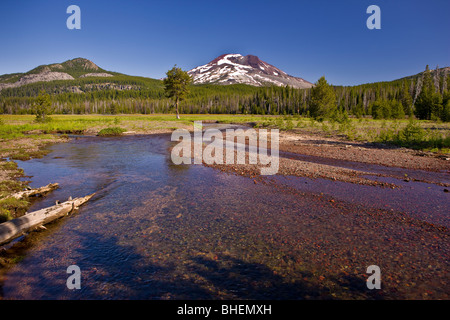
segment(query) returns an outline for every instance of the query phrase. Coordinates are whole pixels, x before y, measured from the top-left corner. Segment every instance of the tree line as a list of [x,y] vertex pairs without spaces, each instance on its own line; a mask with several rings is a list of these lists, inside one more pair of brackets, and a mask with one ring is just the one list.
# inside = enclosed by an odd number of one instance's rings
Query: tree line
[[[377,119],[399,119],[413,115],[420,119],[450,121],[450,99],[447,68],[430,70],[428,66],[424,72],[416,76],[388,82],[381,82],[352,86],[331,86],[323,77],[316,82],[315,87],[308,89],[297,89],[290,87],[254,87],[240,84],[223,86],[219,85],[191,85],[183,100],[178,102],[179,113],[194,114],[250,114],[273,115],[300,115],[321,118],[335,117],[345,114],[357,117],[370,116]],[[132,114],[172,113],[176,111],[176,102],[166,95],[163,81],[136,77],[116,76],[109,79],[87,79],[71,81],[58,81],[29,84],[22,87],[3,89],[0,93],[0,112],[8,114],[31,114],[37,97],[42,90],[50,94],[53,112],[61,114]]]

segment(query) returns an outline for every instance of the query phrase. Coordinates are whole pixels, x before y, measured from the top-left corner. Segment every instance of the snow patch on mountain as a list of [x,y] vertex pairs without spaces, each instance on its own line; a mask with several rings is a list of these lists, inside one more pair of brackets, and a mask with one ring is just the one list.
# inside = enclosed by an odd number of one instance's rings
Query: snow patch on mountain
[[194,68],[187,73],[191,75],[195,84],[217,83],[220,84],[234,84],[238,83],[247,84],[255,86],[264,86],[271,85],[284,86],[288,85],[297,88],[311,88],[313,84],[301,78],[291,76],[279,69],[261,60],[257,57],[252,55],[243,56],[240,54],[224,54],[211,61],[210,63]]

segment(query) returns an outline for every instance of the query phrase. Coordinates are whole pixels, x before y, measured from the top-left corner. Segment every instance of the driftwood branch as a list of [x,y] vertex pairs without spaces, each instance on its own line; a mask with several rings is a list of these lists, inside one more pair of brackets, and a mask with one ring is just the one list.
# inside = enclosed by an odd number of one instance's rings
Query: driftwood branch
[[11,197],[13,197],[17,199],[20,199],[26,197],[34,196],[40,194],[44,194],[52,191],[58,188],[60,184],[56,183],[52,183],[54,184],[49,184],[46,186],[34,189],[28,190],[23,191],[12,194]]
[[54,206],[26,214],[20,217],[0,224],[0,245],[7,243],[29,231],[33,230],[61,217],[69,214],[94,196],[93,194],[87,196],[70,200]]

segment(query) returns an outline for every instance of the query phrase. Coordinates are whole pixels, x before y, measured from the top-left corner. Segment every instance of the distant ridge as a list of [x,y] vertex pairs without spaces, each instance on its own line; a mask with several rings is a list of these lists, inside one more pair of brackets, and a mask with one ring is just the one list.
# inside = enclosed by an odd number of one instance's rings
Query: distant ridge
[[[450,75],[450,67],[441,67],[443,68],[438,68],[438,71],[442,76],[446,71],[447,75]],[[410,79],[415,78],[422,75],[425,71],[423,71],[419,73],[414,75],[403,77],[399,79],[393,81],[408,79]],[[435,69],[431,69],[429,70],[433,76],[436,72],[436,67]]]
[[18,73],[0,76],[0,89],[19,87],[28,84],[38,82],[45,82],[59,80],[73,80],[77,78],[90,77],[111,77],[112,75],[99,67],[90,60],[82,58],[76,58],[71,60],[65,61],[66,62],[39,66],[25,73]]

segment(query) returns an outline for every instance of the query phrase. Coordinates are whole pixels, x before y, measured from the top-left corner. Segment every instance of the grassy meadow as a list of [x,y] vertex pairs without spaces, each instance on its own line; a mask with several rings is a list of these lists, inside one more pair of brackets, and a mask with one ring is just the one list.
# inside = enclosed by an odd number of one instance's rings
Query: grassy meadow
[[151,115],[52,115],[51,121],[44,123],[37,123],[34,115],[0,115],[0,141],[8,141],[12,143],[16,139],[26,138],[36,140],[52,140],[52,134],[58,133],[63,134],[98,134],[101,130],[117,128],[123,131],[133,131],[137,133],[152,133],[160,131],[168,131],[180,128],[191,129],[194,121],[229,123],[248,123],[257,128],[276,128],[282,131],[287,131],[300,134],[304,132],[351,140],[375,142],[434,152],[448,153],[450,148],[450,123],[421,120],[376,120],[369,118],[347,118],[336,121],[331,120],[317,121],[311,118],[295,116],[229,115],[190,115],[182,115],[179,121],[172,114],[153,114]]

